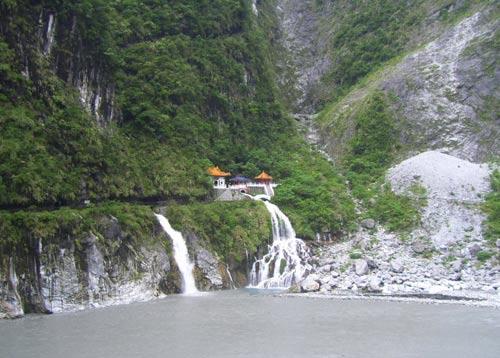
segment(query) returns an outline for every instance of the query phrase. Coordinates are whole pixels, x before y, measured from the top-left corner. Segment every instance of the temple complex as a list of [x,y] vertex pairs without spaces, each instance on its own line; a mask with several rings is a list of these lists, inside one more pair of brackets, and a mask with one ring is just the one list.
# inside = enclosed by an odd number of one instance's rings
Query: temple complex
[[222,171],[218,166],[208,168],[208,174],[212,176],[213,182],[213,186],[215,193],[215,200],[222,201],[226,201],[241,200],[247,198],[244,194],[256,195],[260,194],[264,194],[270,197],[274,196],[274,188],[279,184],[274,183],[272,177],[263,170],[259,175],[252,179],[239,175],[237,175],[227,180],[226,179],[231,176],[231,173]]

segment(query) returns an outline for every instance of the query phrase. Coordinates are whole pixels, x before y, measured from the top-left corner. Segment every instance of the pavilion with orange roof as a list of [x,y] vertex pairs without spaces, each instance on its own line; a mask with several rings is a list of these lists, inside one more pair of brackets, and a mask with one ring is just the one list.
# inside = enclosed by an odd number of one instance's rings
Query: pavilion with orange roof
[[258,181],[256,182],[267,184],[271,182],[273,178],[268,174],[264,171],[262,171],[259,175],[254,178]]
[[218,166],[213,166],[215,167],[211,167],[207,170],[209,174],[213,177],[214,181],[214,187],[217,188],[226,188],[226,177],[230,176],[232,174],[229,172],[225,172],[221,170]]

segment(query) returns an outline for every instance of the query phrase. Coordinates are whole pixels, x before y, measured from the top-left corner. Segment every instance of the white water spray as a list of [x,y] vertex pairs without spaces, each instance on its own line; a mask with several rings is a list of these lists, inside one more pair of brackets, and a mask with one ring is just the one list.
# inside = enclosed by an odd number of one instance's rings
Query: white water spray
[[168,220],[163,215],[155,214],[160,224],[164,230],[173,241],[174,258],[181,273],[182,277],[182,292],[185,294],[194,294],[198,293],[195,283],[195,280],[192,272],[194,265],[190,261],[186,244],[181,232],[174,230]]
[[55,32],[55,26],[56,24],[55,19],[53,14],[49,14],[49,19],[46,32],[46,41],[45,45],[44,52],[45,55],[49,55],[51,51],[53,45]]
[[273,242],[269,249],[268,253],[259,260],[254,261],[250,275],[250,287],[263,288],[288,288],[293,284],[301,281],[305,275],[312,267],[307,262],[310,256],[308,249],[304,242],[298,238],[287,216],[275,205],[269,202],[269,198],[263,195],[259,195],[255,197],[249,196],[254,200],[262,200],[271,215]]

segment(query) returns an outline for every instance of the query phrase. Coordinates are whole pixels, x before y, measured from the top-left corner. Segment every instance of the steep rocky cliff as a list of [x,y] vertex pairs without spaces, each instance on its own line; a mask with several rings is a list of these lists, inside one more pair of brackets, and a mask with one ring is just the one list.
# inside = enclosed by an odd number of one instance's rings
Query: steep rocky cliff
[[[492,159],[500,153],[498,129],[498,110],[494,100],[499,94],[498,80],[499,72],[495,59],[494,41],[497,36],[498,22],[495,9],[487,8],[474,13],[442,33],[439,37],[391,64],[382,68],[333,106],[325,110],[320,119],[320,139],[326,151],[336,158],[341,157],[353,130],[353,122],[349,121],[350,116],[362,105],[364,98],[377,89],[388,93],[391,97],[400,133],[400,140],[410,153],[428,149],[436,149],[471,161],[480,162]],[[342,131],[329,129],[343,127]]]
[[[199,289],[218,289],[246,284],[249,260],[262,255],[270,232],[268,213],[248,203],[209,204],[212,193],[206,167],[215,164],[250,177],[265,169],[281,181],[274,200],[292,221],[299,237],[327,242],[316,249],[316,279],[325,291],[342,288],[413,292],[467,289],[498,290],[499,263],[497,232],[490,230],[495,204],[489,206],[489,223],[481,227],[483,199],[488,196],[490,168],[481,163],[498,159],[499,149],[497,41],[498,37],[498,4],[488,0],[387,1],[314,0],[141,2],[96,0],[31,2],[22,0],[0,2],[0,317],[15,317],[27,312],[53,312],[146,299],[179,291],[179,273],[172,258],[169,240],[154,221],[153,211],[136,202],[170,202],[162,212],[185,234]],[[443,185],[437,185],[428,168],[445,169]],[[302,129],[315,151],[297,134]]]
[[[154,219],[153,210],[147,207],[119,206],[107,209],[97,208],[80,211],[65,209],[49,213],[14,214],[1,223],[3,232],[0,247],[0,318],[19,317],[26,313],[49,313],[149,300],[168,294],[181,292],[181,282],[179,270],[173,256],[171,240]],[[228,289],[247,285],[247,271],[253,263],[248,260],[257,255],[257,249],[264,246],[270,235],[267,212],[263,206],[250,204],[232,206],[231,211],[239,211],[236,217],[239,223],[236,227],[226,224],[226,232],[221,230],[219,240],[230,249],[219,246],[205,233],[213,228],[189,227],[184,235],[195,269],[196,286],[201,290]],[[209,205],[198,212],[199,217],[213,216],[214,207]],[[172,212],[172,208],[161,207],[154,209],[162,213]],[[252,245],[242,235],[246,232],[251,233]],[[185,213],[177,217],[188,223]],[[47,215],[55,217],[55,223]],[[252,218],[257,219],[260,225],[256,224]]]
[[282,83],[287,84],[289,107],[308,141],[345,173],[357,207],[358,229],[339,243],[331,243],[317,249],[318,275],[314,277],[324,291],[343,289],[421,293],[483,289],[495,293],[500,279],[498,234],[486,234],[484,200],[494,185],[490,183],[490,176],[500,153],[498,108],[499,80],[496,45],[498,37],[498,5],[490,1],[423,1],[410,3],[401,1],[290,1],[276,1],[276,14],[281,28],[276,52],[283,53],[277,62]]

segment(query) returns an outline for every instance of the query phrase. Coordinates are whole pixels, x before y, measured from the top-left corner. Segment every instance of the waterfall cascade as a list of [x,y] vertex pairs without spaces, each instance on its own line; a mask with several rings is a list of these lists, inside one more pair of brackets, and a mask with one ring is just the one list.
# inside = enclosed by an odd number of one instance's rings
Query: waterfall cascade
[[195,280],[193,274],[193,269],[194,265],[190,261],[186,244],[181,232],[174,230],[168,220],[163,215],[155,214],[160,224],[164,230],[173,241],[174,258],[181,273],[182,277],[182,292],[185,294],[194,294],[198,293],[195,283]]
[[55,24],[55,19],[53,14],[49,14],[49,18],[46,33],[46,40],[44,48],[44,54],[49,56],[54,42],[55,28],[56,22]]
[[303,279],[305,274],[312,268],[307,262],[310,256],[309,250],[303,241],[297,237],[288,217],[275,205],[270,202],[265,196],[260,195],[251,198],[255,200],[262,200],[271,216],[272,226],[273,243],[269,247],[268,253],[260,259],[254,262],[250,275],[250,287],[261,288],[287,288]]

